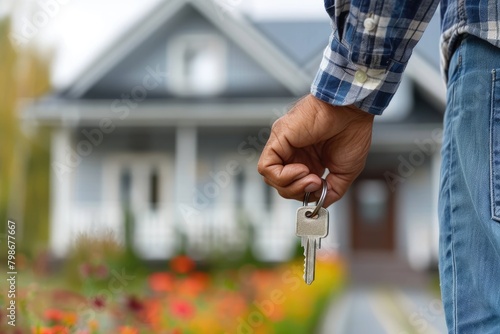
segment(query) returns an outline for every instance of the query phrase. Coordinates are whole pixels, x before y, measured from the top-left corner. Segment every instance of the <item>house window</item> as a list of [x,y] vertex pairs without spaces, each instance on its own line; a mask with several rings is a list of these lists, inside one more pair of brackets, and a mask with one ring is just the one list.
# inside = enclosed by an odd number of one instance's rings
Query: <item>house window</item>
[[382,223],[387,219],[388,207],[388,201],[389,199],[387,186],[380,180],[365,180],[358,182],[357,197],[359,209],[359,213],[364,223],[372,225]]
[[167,65],[169,76],[169,89],[176,94],[184,96],[211,96],[222,92],[226,86],[226,49],[224,41],[219,37],[215,35],[199,35],[192,34],[188,35],[182,35],[175,38],[168,44],[168,53]]

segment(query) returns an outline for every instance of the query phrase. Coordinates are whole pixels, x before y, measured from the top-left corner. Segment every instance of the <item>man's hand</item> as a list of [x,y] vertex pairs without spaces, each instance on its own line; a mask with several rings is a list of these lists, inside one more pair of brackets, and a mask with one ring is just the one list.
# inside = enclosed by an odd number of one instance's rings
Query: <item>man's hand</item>
[[322,185],[321,177],[327,167],[330,173],[327,177],[328,191],[324,206],[328,206],[341,198],[355,179],[363,170],[371,142],[372,128],[374,116],[354,107],[343,107],[330,105],[309,94],[298,102],[289,112],[274,123],[269,140],[264,148],[258,164],[258,172],[263,175],[265,182],[276,189],[282,197],[303,201],[305,192],[318,192],[311,197],[311,201],[316,200],[319,196]]

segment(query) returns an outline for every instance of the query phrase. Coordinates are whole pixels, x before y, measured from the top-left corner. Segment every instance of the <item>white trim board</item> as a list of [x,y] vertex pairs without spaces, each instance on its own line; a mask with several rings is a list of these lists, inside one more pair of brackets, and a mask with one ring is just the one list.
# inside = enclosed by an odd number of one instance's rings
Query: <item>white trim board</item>
[[22,118],[27,121],[34,119],[43,124],[54,125],[67,124],[73,126],[98,125],[103,119],[110,118],[114,126],[168,126],[189,125],[212,126],[226,126],[243,125],[254,126],[271,125],[271,121],[276,119],[287,111],[294,99],[279,100],[245,101],[234,103],[192,103],[152,102],[140,104],[137,108],[124,112],[114,112],[111,106],[111,101],[76,101],[65,103],[56,103],[48,105],[34,104],[23,113]]

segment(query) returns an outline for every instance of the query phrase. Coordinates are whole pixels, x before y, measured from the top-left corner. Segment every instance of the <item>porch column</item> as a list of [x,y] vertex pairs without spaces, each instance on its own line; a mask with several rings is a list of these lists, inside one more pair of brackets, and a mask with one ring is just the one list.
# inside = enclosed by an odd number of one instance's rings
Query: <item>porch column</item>
[[69,128],[61,128],[56,130],[52,133],[51,144],[50,187],[51,204],[50,213],[50,248],[55,256],[60,257],[65,255],[70,245],[72,237],[71,233],[72,229],[70,216],[71,210],[72,190],[72,186],[74,171],[78,164],[78,157],[71,154],[71,132]]
[[251,223],[256,227],[263,221],[270,221],[270,213],[267,209],[267,203],[265,203],[265,199],[266,185],[263,180],[261,175],[257,171],[257,169],[254,163],[246,163],[244,166],[244,176],[245,174],[243,189],[243,207],[245,212],[249,217]]
[[178,227],[184,228],[187,221],[192,214],[196,213],[198,209],[193,202],[196,192],[197,149],[197,128],[194,126],[179,126],[176,130],[176,148],[175,157],[174,188],[174,198],[173,202],[175,215],[175,220],[176,224],[182,224]]

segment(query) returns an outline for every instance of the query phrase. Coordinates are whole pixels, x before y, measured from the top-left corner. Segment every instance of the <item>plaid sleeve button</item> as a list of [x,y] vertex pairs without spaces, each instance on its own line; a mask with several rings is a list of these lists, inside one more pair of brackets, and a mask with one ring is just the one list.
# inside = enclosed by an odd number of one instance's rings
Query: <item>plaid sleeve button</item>
[[376,28],[376,24],[375,20],[371,18],[368,18],[364,20],[364,28],[368,31],[372,31]]
[[357,82],[361,83],[365,83],[367,81],[368,77],[366,72],[359,70],[357,72],[356,70],[354,77]]

